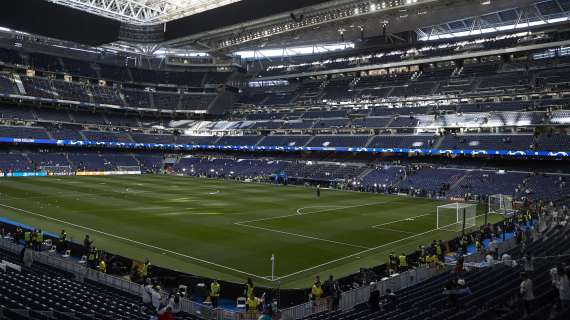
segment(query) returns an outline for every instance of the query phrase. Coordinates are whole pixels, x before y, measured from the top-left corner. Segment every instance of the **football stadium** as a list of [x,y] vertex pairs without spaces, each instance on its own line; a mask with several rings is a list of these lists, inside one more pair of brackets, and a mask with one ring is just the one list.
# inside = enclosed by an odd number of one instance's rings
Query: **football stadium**
[[0,12],[0,320],[163,319],[204,320],[385,320],[570,319],[570,0],[24,0],[3,2]]

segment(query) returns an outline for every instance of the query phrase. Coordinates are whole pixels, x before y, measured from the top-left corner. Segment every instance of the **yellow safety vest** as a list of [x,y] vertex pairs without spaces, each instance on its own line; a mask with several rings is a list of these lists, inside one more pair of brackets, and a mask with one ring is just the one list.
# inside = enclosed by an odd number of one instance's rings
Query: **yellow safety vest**
[[211,296],[214,297],[219,297],[220,293],[220,287],[219,283],[212,283],[211,286]]
[[27,231],[24,234],[24,239],[27,243],[28,242],[31,240],[31,232]]
[[406,256],[402,255],[403,256],[399,256],[399,262],[401,267],[407,267],[407,260]]
[[256,310],[258,305],[258,301],[257,298],[253,297],[249,297],[246,303],[250,311],[251,310]]
[[150,263],[147,264],[146,262],[143,266],[142,271],[141,273],[143,277],[146,277],[148,273],[148,268],[150,265]]
[[314,298],[320,298],[322,296],[323,292],[322,288],[319,286],[313,285],[312,290],[311,288],[311,293]]
[[247,284],[246,283],[247,288],[246,289],[246,294],[248,298],[252,296],[253,296],[254,288],[254,286]]
[[103,273],[106,273],[106,264],[104,260],[101,260],[99,264],[99,271]]

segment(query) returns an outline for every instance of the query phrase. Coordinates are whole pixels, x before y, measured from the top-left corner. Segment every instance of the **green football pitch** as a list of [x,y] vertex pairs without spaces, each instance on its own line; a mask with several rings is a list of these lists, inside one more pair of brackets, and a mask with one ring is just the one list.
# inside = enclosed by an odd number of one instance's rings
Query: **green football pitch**
[[[378,265],[386,261],[389,252],[410,252],[422,244],[429,244],[433,239],[450,239],[457,233],[436,229],[436,208],[441,202],[425,199],[331,190],[323,190],[320,198],[316,197],[315,189],[305,187],[268,185],[172,176],[145,175],[141,176],[85,177],[5,178],[0,180],[0,216],[56,234],[63,228],[74,241],[81,242],[88,233],[98,248],[138,260],[150,259],[153,264],[193,274],[240,282],[249,276],[259,285],[287,288],[309,287],[315,274],[326,276],[332,274],[338,277],[358,272],[359,268]],[[275,278],[271,279],[271,255],[275,255]]]

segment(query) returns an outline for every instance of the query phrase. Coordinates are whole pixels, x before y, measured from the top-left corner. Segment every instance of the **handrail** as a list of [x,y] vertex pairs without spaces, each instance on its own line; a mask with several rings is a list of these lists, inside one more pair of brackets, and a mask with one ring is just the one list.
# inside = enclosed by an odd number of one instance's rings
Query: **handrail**
[[[368,301],[371,291],[378,290],[383,293],[390,288],[393,292],[413,286],[434,276],[450,270],[450,265],[444,265],[443,268],[425,267],[416,268],[384,278],[378,282],[350,290],[342,293],[339,305],[339,310],[346,311]],[[103,273],[85,266],[72,259],[61,257],[57,254],[44,251],[34,251],[33,257],[35,261],[72,273],[79,280],[88,279],[140,297],[143,291],[143,286],[124,278]],[[214,309],[209,306],[192,301],[186,298],[182,298],[180,303],[181,311],[206,319],[217,320],[256,320],[258,315],[256,312],[232,311],[219,308]],[[311,301],[287,308],[281,310],[282,315],[294,319],[303,319],[314,314],[329,311],[329,306],[323,298],[319,301]],[[8,239],[0,239],[0,248],[18,255],[24,247]],[[504,252],[516,246],[516,239],[511,238],[505,241],[501,241],[498,245],[500,252]],[[465,255],[465,262],[481,261],[483,257],[479,254]]]
[[[128,279],[111,275],[89,268],[84,264],[82,264],[72,259],[60,257],[58,254],[45,251],[33,251],[33,258],[34,262],[38,262],[72,274],[80,281],[87,279],[137,296],[141,296],[143,291],[143,286],[133,282]],[[210,307],[190,300],[186,298],[182,298],[180,303],[181,307],[181,311],[207,319],[213,319],[217,312]],[[8,239],[0,239],[0,248],[18,255],[25,246],[19,245]]]
[[[444,264],[443,268],[425,267],[421,267],[409,270],[405,272],[386,277],[375,283],[350,290],[342,293],[338,310],[347,311],[352,309],[356,306],[367,302],[371,291],[377,290],[384,294],[388,288],[393,292],[407,288],[429,279],[444,272],[448,272],[452,267]],[[326,303],[323,303],[324,307],[314,307],[311,301],[303,304],[281,310],[281,313],[292,319],[303,319],[311,315],[322,312],[329,311]],[[509,250],[516,246],[516,239],[512,238],[501,242],[497,245],[501,253]],[[484,260],[481,254],[471,254],[464,256],[464,262],[474,262]]]

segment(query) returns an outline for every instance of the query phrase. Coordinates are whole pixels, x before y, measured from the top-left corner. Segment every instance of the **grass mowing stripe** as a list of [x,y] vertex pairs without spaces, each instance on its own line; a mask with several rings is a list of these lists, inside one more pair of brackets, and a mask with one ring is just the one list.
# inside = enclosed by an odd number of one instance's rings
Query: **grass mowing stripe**
[[[442,231],[446,231],[450,233],[454,233],[455,232],[442,229],[432,229],[427,231],[409,236],[398,240],[387,243],[371,248],[337,259],[329,261],[319,265],[315,266],[299,271],[283,276],[277,278],[278,281],[306,272],[320,268],[324,266],[348,259],[356,257],[360,255],[364,254],[389,246],[405,241],[409,240],[432,233]],[[475,216],[476,219],[485,216],[484,214]]]
[[161,251],[166,252],[202,263],[210,265],[235,272],[260,279],[268,280],[266,278],[234,268],[229,267],[216,263],[177,252],[162,248],[135,240],[130,239],[88,227],[80,225],[59,219],[51,217],[41,214],[3,204],[0,204],[0,206],[25,213],[29,214],[60,223],[83,229],[109,237],[115,238],[124,241],[136,244],[142,246]]
[[237,222],[233,224],[244,227],[251,228],[252,228],[260,230],[294,236],[304,238],[320,241],[332,243],[346,246],[359,248],[363,249],[367,249],[367,247],[362,246],[349,243],[342,242],[326,239],[311,236],[300,234],[283,231],[272,229],[261,227],[249,225]]
[[382,244],[378,246],[371,248],[336,259],[308,268],[299,271],[283,276],[277,278],[277,280],[281,280],[313,270],[318,269],[331,264],[339,262],[344,260],[353,258],[373,251],[381,248],[405,241],[431,233],[435,231],[440,231],[437,229],[433,229],[394,241],[387,243]]
[[400,233],[409,234],[416,234],[413,232],[400,230],[388,228],[380,227],[375,227],[375,229],[387,231]]
[[381,226],[393,224],[398,222],[407,221],[411,219],[413,220],[413,219],[426,216],[433,215],[432,213],[428,213],[420,215],[419,215],[406,218],[398,220],[396,220],[380,224],[374,225],[371,227],[374,228],[381,227]]
[[[353,272],[363,265],[369,266],[384,262],[386,250],[396,248],[404,251],[413,250],[417,245],[434,237],[446,239],[448,232],[438,232],[394,242],[435,228],[435,220],[427,216],[411,222],[394,222],[415,214],[433,211],[440,202],[432,200],[323,189],[319,200],[313,189],[299,186],[290,187],[185,177],[144,175],[140,176],[90,177],[4,178],[0,184],[0,203],[55,218],[50,220],[7,209],[3,217],[51,232],[58,232],[60,227],[56,221],[64,221],[151,244],[159,250],[97,234],[93,237],[102,248],[135,259],[150,256],[157,265],[195,274],[234,281],[243,281],[244,274],[202,263],[172,254],[162,255],[162,248],[179,253],[262,276],[270,274],[269,256],[275,254],[279,262],[276,271],[277,276],[287,277],[279,282],[282,288],[308,285],[315,274],[330,271],[339,277]],[[73,238],[82,239],[86,229],[69,225]],[[262,277],[255,277],[259,285],[276,285]],[[249,223],[253,228],[235,224],[258,219],[262,221]],[[410,233],[373,229],[372,225]],[[355,259],[344,258],[356,252],[363,254]],[[361,252],[379,245],[384,246],[365,254]],[[362,248],[347,246],[342,244],[358,245]],[[276,219],[286,214],[287,219]]]
[[[341,207],[337,207],[333,209],[318,210],[318,211],[306,213],[298,214],[300,213],[284,215],[272,217],[256,219],[241,221],[238,223],[245,224],[255,222],[259,222],[263,221],[274,220],[291,217],[300,216],[319,213],[326,212],[337,211],[352,208],[354,208],[366,206],[371,206],[379,204],[386,204],[387,202],[382,201],[384,202],[378,202],[366,204],[357,205]],[[297,210],[298,213],[300,209],[304,209],[302,208],[301,208]]]

